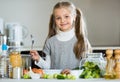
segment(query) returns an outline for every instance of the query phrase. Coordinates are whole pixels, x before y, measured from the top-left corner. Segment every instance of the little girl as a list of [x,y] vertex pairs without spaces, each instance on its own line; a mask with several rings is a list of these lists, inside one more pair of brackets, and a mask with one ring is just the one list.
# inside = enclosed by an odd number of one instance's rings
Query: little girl
[[80,60],[85,56],[85,53],[89,52],[90,49],[91,51],[91,47],[87,38],[86,33],[85,24],[83,20],[82,13],[82,12],[77,9],[72,3],[68,2],[59,2],[54,6],[53,11],[53,12],[50,19],[49,27],[49,31],[48,36],[45,42],[43,49],[43,51],[46,55],[46,59],[45,60],[40,56],[36,50],[31,50],[30,52],[33,59],[34,61],[35,59],[35,64],[42,68],[47,69],[72,69],[78,67],[79,67]]

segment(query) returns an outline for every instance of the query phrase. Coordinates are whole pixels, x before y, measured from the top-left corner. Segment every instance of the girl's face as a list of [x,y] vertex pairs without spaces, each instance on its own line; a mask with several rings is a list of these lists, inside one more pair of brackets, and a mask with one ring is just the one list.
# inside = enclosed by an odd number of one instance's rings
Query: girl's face
[[58,8],[54,10],[55,21],[57,28],[58,28],[62,31],[67,31],[71,29],[73,24],[73,20],[75,20],[75,16],[72,15],[69,9],[65,8]]

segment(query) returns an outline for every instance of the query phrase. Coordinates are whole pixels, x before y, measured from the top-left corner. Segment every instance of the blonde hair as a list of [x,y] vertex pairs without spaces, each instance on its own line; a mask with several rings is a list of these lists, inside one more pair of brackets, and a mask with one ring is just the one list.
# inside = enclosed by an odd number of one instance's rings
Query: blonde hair
[[53,13],[51,15],[49,25],[49,32],[47,38],[47,39],[57,34],[56,28],[57,30],[54,18],[54,10],[60,8],[66,8],[70,9],[71,13],[72,14],[76,16],[75,23],[74,21],[75,25],[74,23],[75,27],[75,33],[77,40],[77,41],[74,46],[74,52],[77,59],[79,59],[83,53],[86,49],[86,39],[85,41],[86,37],[86,34],[87,32],[84,26],[85,26],[85,24],[83,20],[82,13],[83,12],[79,12],[81,11],[75,7],[72,3],[68,2],[59,2],[54,6],[53,11]]

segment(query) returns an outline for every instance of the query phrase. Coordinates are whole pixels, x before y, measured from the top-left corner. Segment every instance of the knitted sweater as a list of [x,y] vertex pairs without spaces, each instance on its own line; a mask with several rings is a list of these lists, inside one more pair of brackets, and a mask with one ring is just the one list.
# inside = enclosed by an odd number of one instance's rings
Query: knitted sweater
[[[44,48],[43,51],[46,55],[46,60],[44,61],[43,59],[39,59],[41,60],[36,64],[39,66],[43,68],[49,68],[49,67],[53,69],[63,69],[67,68],[72,69],[79,66],[80,61],[77,59],[76,58],[74,53],[73,50],[74,45],[76,41],[76,37],[73,37],[71,40],[67,41],[59,41],[55,36],[47,40]],[[50,67],[49,65],[50,63]]]

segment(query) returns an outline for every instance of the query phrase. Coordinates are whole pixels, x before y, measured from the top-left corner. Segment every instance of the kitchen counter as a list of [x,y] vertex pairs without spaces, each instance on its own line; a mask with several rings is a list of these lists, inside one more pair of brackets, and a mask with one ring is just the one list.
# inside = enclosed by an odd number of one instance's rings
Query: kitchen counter
[[[113,49],[120,49],[120,46],[113,46],[109,47],[105,46],[107,47],[103,47],[97,46],[99,47],[92,47],[93,50],[100,50]],[[27,51],[31,50],[31,47],[21,47],[20,50],[23,51]],[[34,50],[42,50],[42,47],[34,47]]]
[[99,79],[83,79],[69,80],[65,80],[51,79],[0,79],[0,82],[120,82],[120,79],[110,80],[106,80],[103,78]]
[[[112,50],[116,49],[120,49],[120,46],[115,46],[117,47],[114,46],[112,47],[92,47],[93,52],[96,53],[101,53],[105,54],[106,49],[114,49]],[[20,51],[22,51],[22,54],[29,54],[30,49],[31,51],[30,47],[21,47]],[[43,49],[39,47],[34,47],[34,51],[35,50],[41,51]]]
[[113,49],[120,49],[120,46],[115,46],[117,47],[93,47],[93,50],[102,50],[111,49],[115,50]]

